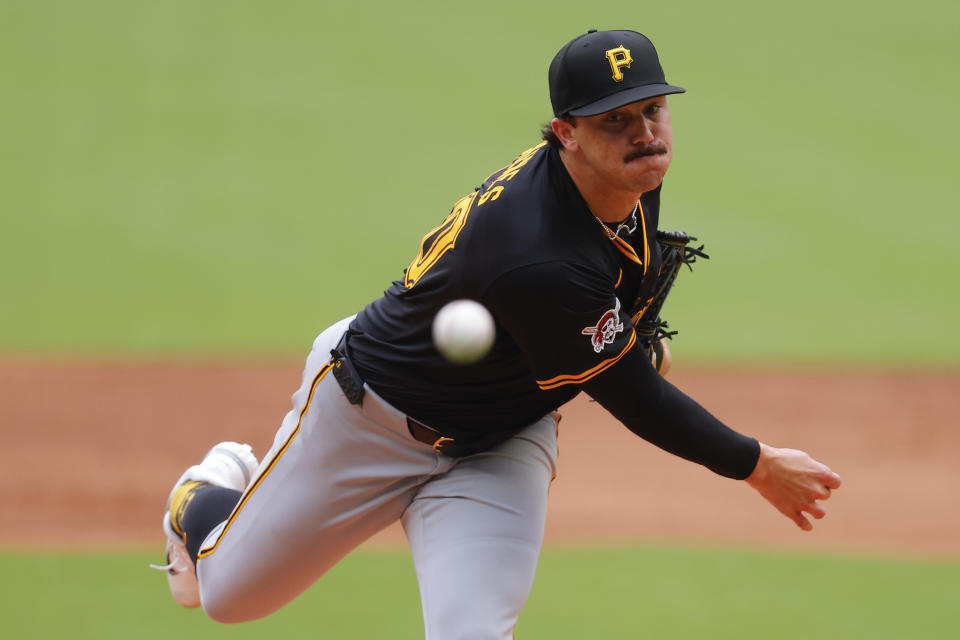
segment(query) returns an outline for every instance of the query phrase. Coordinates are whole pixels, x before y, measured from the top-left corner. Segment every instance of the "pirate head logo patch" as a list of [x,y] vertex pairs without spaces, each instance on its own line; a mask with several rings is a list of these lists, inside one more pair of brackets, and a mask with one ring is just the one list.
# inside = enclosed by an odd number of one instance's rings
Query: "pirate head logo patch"
[[605,311],[596,325],[587,326],[582,329],[581,333],[590,337],[593,348],[596,353],[601,353],[606,344],[610,344],[614,342],[616,335],[624,330],[624,326],[620,320],[619,314],[621,306],[619,299],[616,299],[615,308]]

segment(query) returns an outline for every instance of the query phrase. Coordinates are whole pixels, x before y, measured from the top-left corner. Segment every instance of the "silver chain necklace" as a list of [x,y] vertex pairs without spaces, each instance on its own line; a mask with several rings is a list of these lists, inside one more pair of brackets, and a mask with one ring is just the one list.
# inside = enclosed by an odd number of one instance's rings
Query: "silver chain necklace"
[[608,225],[601,220],[596,214],[593,214],[595,218],[600,224],[611,239],[618,237],[620,232],[625,230],[627,235],[634,233],[638,225],[637,214],[639,206],[639,201],[629,216],[618,224],[615,231],[611,231]]

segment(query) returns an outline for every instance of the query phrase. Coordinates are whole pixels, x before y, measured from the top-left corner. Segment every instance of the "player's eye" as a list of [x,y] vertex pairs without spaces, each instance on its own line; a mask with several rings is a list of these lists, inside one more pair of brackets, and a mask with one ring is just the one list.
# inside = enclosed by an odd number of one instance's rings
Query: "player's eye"
[[658,102],[655,102],[650,104],[645,108],[644,112],[646,117],[651,119],[657,117],[663,108],[662,104]]

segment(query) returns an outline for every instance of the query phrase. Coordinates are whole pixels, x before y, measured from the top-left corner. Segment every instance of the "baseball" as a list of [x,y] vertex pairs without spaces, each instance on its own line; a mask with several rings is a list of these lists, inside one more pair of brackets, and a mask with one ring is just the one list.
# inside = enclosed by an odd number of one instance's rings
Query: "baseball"
[[451,362],[462,364],[474,362],[482,358],[491,349],[495,336],[495,323],[489,311],[480,303],[467,299],[458,299],[447,304],[437,313],[432,325],[433,340],[438,350]]

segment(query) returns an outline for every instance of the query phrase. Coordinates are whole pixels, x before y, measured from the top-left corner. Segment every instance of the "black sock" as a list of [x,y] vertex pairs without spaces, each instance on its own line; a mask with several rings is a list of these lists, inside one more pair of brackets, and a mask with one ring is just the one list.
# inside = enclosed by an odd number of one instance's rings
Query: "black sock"
[[240,499],[242,492],[209,484],[205,484],[194,489],[194,495],[187,506],[180,523],[184,533],[185,545],[190,556],[195,564],[202,544],[206,537],[217,525],[226,520]]

